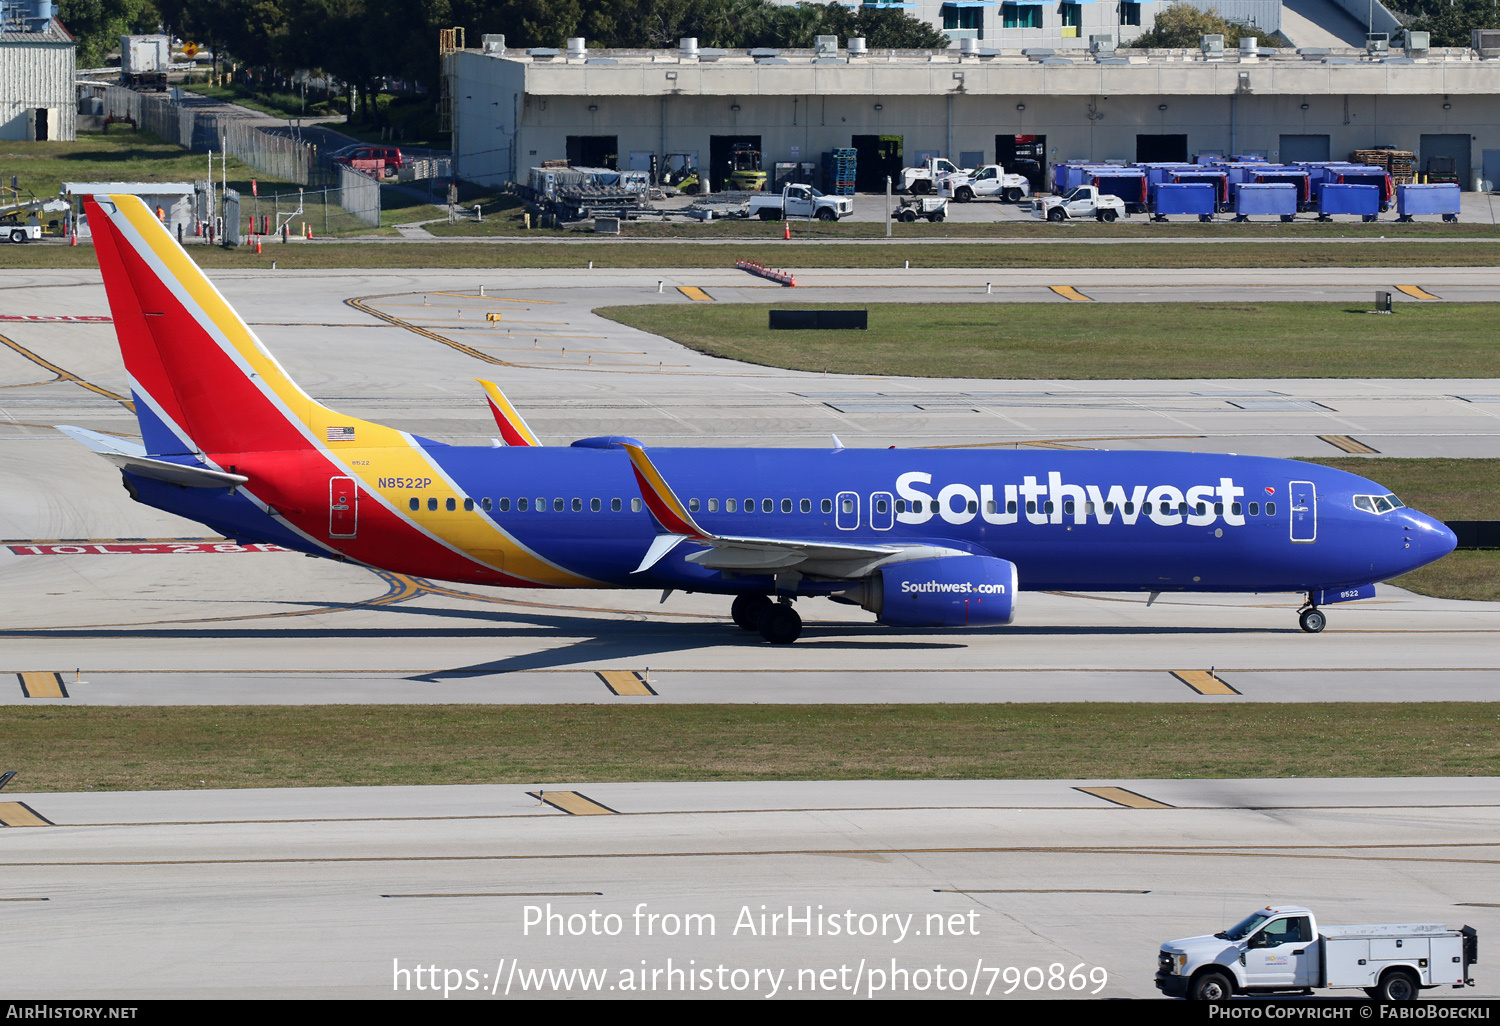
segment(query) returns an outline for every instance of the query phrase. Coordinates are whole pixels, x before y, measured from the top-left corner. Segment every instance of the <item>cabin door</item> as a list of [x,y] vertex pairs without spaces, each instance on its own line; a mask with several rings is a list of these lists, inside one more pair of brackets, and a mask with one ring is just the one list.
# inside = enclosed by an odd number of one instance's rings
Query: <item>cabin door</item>
[[1316,540],[1317,528],[1317,502],[1315,486],[1312,482],[1302,481],[1292,481],[1289,485],[1290,509],[1291,517],[1290,538],[1293,543],[1311,543]]
[[333,538],[354,538],[357,532],[357,510],[358,490],[354,478],[343,476],[330,477],[329,526],[329,536]]

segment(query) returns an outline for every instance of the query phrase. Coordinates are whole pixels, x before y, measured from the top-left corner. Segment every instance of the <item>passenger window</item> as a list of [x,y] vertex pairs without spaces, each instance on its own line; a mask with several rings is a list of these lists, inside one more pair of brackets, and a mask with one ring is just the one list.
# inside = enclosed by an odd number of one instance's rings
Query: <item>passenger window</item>
[[[832,512],[832,501],[826,498],[821,501],[820,509],[821,508],[822,513],[827,514]],[[904,501],[899,504],[899,508],[904,512],[905,506]]]
[[553,499],[553,510],[559,512],[564,511],[564,501],[560,496]]
[[1185,502],[1179,503],[1178,512],[1180,516],[1187,516],[1190,512],[1188,504]]
[[972,515],[978,512],[978,504],[977,500],[972,500],[967,503],[966,509],[968,513]]
[[1011,515],[1015,515],[1017,512],[1017,502],[1013,501],[1009,501],[1007,504],[1007,508],[1006,512]]
[[591,512],[600,512],[602,509],[602,503],[600,498],[592,498],[590,501],[590,508]]
[[1253,517],[1259,515],[1259,502],[1250,502],[1248,509],[1249,515]]
[[1234,502],[1231,507],[1231,513],[1235,516],[1240,516],[1242,512],[1242,505],[1238,502]]
[[1103,505],[1105,515],[1113,515],[1115,511],[1115,504],[1110,501],[1106,501]]
[[498,502],[498,508],[500,512],[508,512],[510,508],[510,502],[509,498],[501,498]]
[[489,512],[493,510],[492,502],[490,497],[483,497],[481,506],[484,511]]
[[[1085,503],[1085,514],[1090,516],[1095,515],[1095,504],[1092,500]],[[1149,512],[1148,508],[1147,512]]]
[[842,512],[846,514],[853,513],[854,511],[854,501],[849,498],[841,499],[840,507]]
[[438,508],[438,500],[434,497],[428,499],[427,505],[428,511],[436,511]]
[[789,498],[784,498],[781,502],[781,511],[788,514],[793,511],[793,501]]
[[743,511],[747,513],[751,513],[755,512],[755,499],[747,498],[743,504]]
[[1215,515],[1223,515],[1223,506],[1222,502],[1214,504],[1214,511]]
[[736,499],[731,498],[726,500],[725,507],[726,512],[733,513],[737,511],[738,504]]
[[518,499],[517,506],[518,511],[528,511],[529,507],[529,500],[524,497]]
[[547,507],[547,503],[545,497],[538,497],[535,502],[535,510],[539,512],[545,511]]
[[986,501],[986,507],[985,512],[992,515],[997,512],[997,503],[992,499]]
[[574,497],[571,503],[571,508],[573,512],[582,512],[582,498]]
[[1065,515],[1073,515],[1075,510],[1075,502],[1072,500],[1068,500],[1064,502],[1063,511]]
[[709,512],[716,512],[718,509],[718,504],[719,500],[716,498],[711,498],[707,500],[707,507]]
[[455,498],[450,497],[445,500],[445,509],[450,512],[455,511],[457,507]]
[[[1033,515],[1036,511],[1036,504],[1034,500],[1028,500],[1026,508],[1026,512]],[[1106,512],[1110,511],[1110,504],[1106,503]]]
[[1203,516],[1206,512],[1206,504],[1200,501],[1196,506],[1196,515]]
[[420,500],[413,496],[409,501],[409,507],[411,511],[418,511],[420,507]]
[[470,497],[466,497],[464,500],[464,511],[473,511],[474,507],[474,500]]
[[643,503],[641,499],[637,497],[631,499],[631,512],[641,512]]
[[1151,516],[1153,509],[1153,505],[1150,501],[1143,504],[1142,511],[1144,515]]
[[700,500],[695,497],[689,499],[689,512],[698,512],[700,509]]
[[1273,517],[1276,515],[1277,511],[1276,503],[1272,502],[1267,502],[1265,505],[1265,515]]
[[[799,509],[803,513],[811,513],[811,501],[805,498],[800,501]],[[884,513],[886,510],[886,504],[883,499],[880,503],[880,512]]]
[[617,497],[611,499],[611,512],[620,512],[622,509],[622,500]]
[[1132,502],[1126,502],[1124,505],[1124,511],[1125,515],[1135,515],[1135,504]]
[[770,513],[774,511],[774,504],[773,500],[769,498],[765,498],[762,502],[762,512],[766,513]]
[[[888,501],[884,499],[879,499],[876,503],[876,512],[883,515],[888,512]],[[803,499],[802,512],[808,512],[810,507],[808,500]]]

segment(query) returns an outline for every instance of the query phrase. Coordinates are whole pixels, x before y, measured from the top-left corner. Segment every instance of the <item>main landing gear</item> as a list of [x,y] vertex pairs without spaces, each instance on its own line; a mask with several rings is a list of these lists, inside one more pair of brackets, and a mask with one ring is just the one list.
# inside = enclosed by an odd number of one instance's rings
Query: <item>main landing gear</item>
[[757,632],[770,643],[780,645],[791,644],[800,636],[802,629],[802,620],[791,604],[790,600],[785,598],[775,601],[765,594],[755,593],[737,596],[732,603],[732,616],[736,624],[745,630]]
[[1307,604],[1300,610],[1299,625],[1304,632],[1316,634],[1322,631],[1326,625],[1326,615],[1313,604],[1311,595],[1309,595]]

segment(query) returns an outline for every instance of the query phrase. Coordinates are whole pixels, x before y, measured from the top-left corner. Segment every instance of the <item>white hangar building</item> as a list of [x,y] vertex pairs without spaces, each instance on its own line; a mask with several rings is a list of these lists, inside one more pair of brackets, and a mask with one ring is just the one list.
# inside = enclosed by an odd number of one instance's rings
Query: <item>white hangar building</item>
[[76,100],[75,96],[76,42],[53,14],[51,0],[0,0],[0,140],[73,140],[76,136]]
[[1452,157],[1464,188],[1500,179],[1500,60],[1463,47],[1369,55],[1362,49],[1283,49],[1215,54],[1176,50],[1059,51],[1051,49],[982,49],[970,39],[957,51],[865,51],[861,39],[815,51],[710,51],[687,39],[678,49],[655,51],[590,50],[574,39],[568,49],[507,50],[502,37],[488,36],[482,50],[460,50],[447,59],[459,175],[489,186],[527,178],[528,169],[548,159],[569,158],[574,164],[649,169],[651,156],[688,151],[718,186],[735,142],[755,144],[768,171],[776,162],[818,162],[823,151],[856,148],[860,191],[882,191],[886,174],[929,155],[949,156],[962,166],[1036,156],[1048,166],[1062,160],[1191,160],[1197,153],[1260,154],[1277,161],[1347,159],[1354,149],[1388,147],[1416,152],[1420,172],[1432,157]]

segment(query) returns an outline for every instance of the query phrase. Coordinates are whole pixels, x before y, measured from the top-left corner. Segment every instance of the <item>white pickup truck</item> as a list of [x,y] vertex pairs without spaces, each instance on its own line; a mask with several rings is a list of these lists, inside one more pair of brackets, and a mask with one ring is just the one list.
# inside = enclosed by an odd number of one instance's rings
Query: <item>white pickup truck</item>
[[1111,222],[1127,214],[1124,201],[1111,194],[1100,194],[1096,186],[1078,186],[1065,195],[1034,197],[1032,204],[1032,215],[1055,223],[1078,218],[1093,217],[1102,222]]
[[961,173],[949,176],[948,181],[952,188],[952,196],[956,201],[965,202],[984,197],[997,197],[1008,203],[1017,203],[1031,195],[1030,181],[1023,175],[1006,173],[1001,165],[985,165],[968,174]]
[[1475,984],[1468,971],[1477,961],[1477,932],[1469,926],[1453,931],[1440,924],[1410,924],[1319,927],[1311,910],[1300,906],[1280,905],[1261,908],[1221,933],[1169,941],[1161,946],[1155,982],[1158,989],[1170,996],[1219,1002],[1237,994],[1320,989],[1360,989],[1373,999],[1391,1001],[1415,1000],[1420,989],[1446,985],[1458,989]]
[[0,218],[0,241],[8,241],[14,243],[23,243],[40,240],[42,236],[42,230],[39,219],[34,215],[30,216],[23,220],[17,215],[8,215]]
[[900,190],[915,195],[921,195],[938,191],[938,183],[950,176],[967,176],[973,173],[971,169],[960,169],[950,161],[939,157],[928,158],[924,164],[903,169],[901,175]]
[[787,186],[779,193],[764,194],[752,196],[747,203],[743,213],[745,217],[757,216],[763,220],[779,220],[790,217],[813,217],[825,221],[835,221],[853,213],[853,197],[826,195],[809,185],[793,184]]

